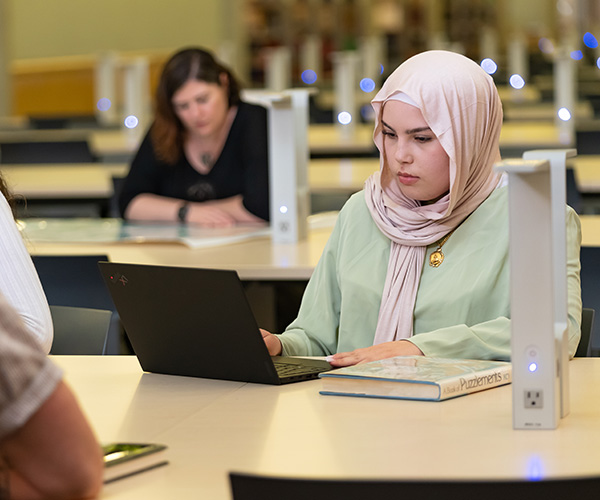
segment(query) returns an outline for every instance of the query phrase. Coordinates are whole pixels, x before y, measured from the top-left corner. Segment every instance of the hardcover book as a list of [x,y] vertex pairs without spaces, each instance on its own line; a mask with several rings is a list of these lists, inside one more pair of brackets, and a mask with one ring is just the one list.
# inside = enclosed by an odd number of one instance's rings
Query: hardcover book
[[116,443],[103,445],[105,471],[104,472],[104,484],[108,483],[168,464],[166,457],[166,446],[158,444]]
[[423,356],[400,356],[337,369],[321,374],[322,384],[321,394],[361,397],[439,401],[448,399],[506,384],[511,383],[511,363],[498,361],[434,358]]

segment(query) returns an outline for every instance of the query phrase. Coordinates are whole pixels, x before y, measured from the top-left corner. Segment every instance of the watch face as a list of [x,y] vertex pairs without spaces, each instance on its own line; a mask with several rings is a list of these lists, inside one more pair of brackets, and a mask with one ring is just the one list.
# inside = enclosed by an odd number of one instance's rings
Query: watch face
[[184,202],[179,209],[178,214],[178,218],[180,222],[186,222],[186,220],[187,214],[189,210],[189,206],[188,202]]

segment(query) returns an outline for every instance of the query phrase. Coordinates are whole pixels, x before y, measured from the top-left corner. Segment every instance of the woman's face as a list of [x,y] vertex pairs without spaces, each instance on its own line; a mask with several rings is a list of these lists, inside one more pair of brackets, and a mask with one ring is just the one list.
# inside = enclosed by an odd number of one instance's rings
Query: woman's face
[[382,118],[382,128],[386,169],[383,173],[384,183],[394,183],[406,197],[424,202],[434,201],[441,197],[449,191],[450,184],[449,165],[449,158],[439,141],[427,124],[420,110],[416,107],[401,101],[388,100],[383,107]]
[[174,112],[185,128],[190,134],[202,137],[209,137],[218,133],[221,129],[225,122],[228,111],[228,99],[226,82],[222,85],[196,80],[188,80],[173,94],[172,103]]

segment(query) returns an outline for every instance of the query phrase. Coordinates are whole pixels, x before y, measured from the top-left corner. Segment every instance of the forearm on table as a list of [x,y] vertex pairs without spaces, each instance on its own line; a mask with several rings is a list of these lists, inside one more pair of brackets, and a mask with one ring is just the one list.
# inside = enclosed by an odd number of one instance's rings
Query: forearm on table
[[[129,220],[179,221],[179,211],[185,201],[177,198],[172,198],[148,193],[144,193],[135,197],[129,204],[125,212],[125,218]],[[240,194],[232,197],[218,200],[214,200],[203,202],[189,202],[189,207],[186,219],[193,223],[195,219],[195,211],[210,209],[218,211],[238,223],[260,223],[264,221],[251,213],[243,206],[243,198]]]
[[243,195],[238,195],[227,198],[218,200],[212,200],[199,204],[220,209],[225,213],[233,218],[237,223],[258,223],[265,222],[264,220],[253,214],[246,209],[243,203]]
[[470,326],[464,324],[451,326],[428,332],[413,335],[410,340],[415,345],[427,356],[434,357],[488,359],[510,360],[510,320],[505,317],[500,317],[493,320]]
[[147,193],[142,193],[133,198],[125,210],[125,218],[129,220],[143,220],[166,221],[177,221],[179,208],[182,206],[183,200]]

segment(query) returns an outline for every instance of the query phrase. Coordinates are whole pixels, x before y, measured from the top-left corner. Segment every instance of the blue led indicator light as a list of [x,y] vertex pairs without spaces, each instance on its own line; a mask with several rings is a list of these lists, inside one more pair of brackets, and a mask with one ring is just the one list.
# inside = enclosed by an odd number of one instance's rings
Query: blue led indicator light
[[125,118],[124,123],[127,128],[132,129],[138,126],[139,122],[138,118],[134,115],[130,115]]
[[347,111],[343,111],[339,113],[337,118],[339,123],[343,125],[347,125],[351,123],[352,119],[352,115],[348,112]]
[[366,93],[369,93],[375,90],[375,83],[372,79],[368,78],[363,78],[360,82],[359,86],[362,91]]
[[107,111],[111,106],[111,101],[107,98],[100,98],[97,103],[97,106],[98,110],[103,111]]
[[596,38],[592,33],[588,32],[586,32],[583,37],[583,41],[586,46],[590,48],[597,48],[599,44]]
[[314,84],[317,80],[317,74],[314,70],[309,69],[305,70],[301,73],[301,78],[304,83],[310,85],[310,84]]
[[570,57],[575,60],[580,60],[583,58],[583,54],[581,50],[576,50],[571,52]]
[[521,75],[517,74],[514,74],[510,77],[509,82],[512,87],[516,89],[522,89],[525,85],[525,81]]

